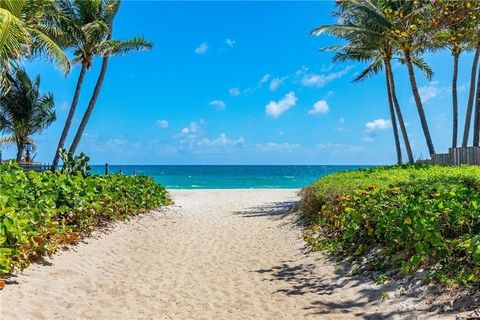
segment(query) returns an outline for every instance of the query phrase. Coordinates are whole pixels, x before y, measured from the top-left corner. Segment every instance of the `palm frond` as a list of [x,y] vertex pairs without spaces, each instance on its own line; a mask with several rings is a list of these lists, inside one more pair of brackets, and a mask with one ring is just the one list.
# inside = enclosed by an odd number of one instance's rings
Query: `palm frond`
[[[427,80],[431,81],[434,75],[434,74],[433,70],[424,59],[423,57],[419,56],[413,56],[412,59],[412,64],[416,67],[423,73]],[[406,59],[402,56],[396,58],[400,63],[405,64],[406,64]]]
[[381,57],[378,57],[357,76],[352,82],[357,82],[362,81],[377,74],[382,70],[383,66],[383,61]]
[[35,48],[35,52],[45,53],[55,61],[57,65],[64,74],[67,74],[70,70],[70,63],[68,58],[63,50],[59,47],[57,43],[38,29],[29,28],[28,31],[34,36]]
[[12,58],[17,59],[21,57],[26,52],[29,39],[28,34],[22,21],[8,10],[0,7],[0,60],[6,63],[7,60]]
[[345,25],[323,25],[325,26],[318,27],[311,30],[310,35],[318,36],[323,34],[327,34],[342,38],[347,37],[353,33],[358,33],[369,34],[378,36],[379,34],[377,31],[369,30],[359,26]]
[[102,43],[97,49],[99,54],[104,55],[112,56],[117,55],[127,54],[131,52],[146,51],[150,50],[153,46],[151,42],[147,41],[143,36],[138,36],[128,40],[124,41],[116,40],[108,40]]
[[5,137],[0,137],[0,149],[7,147],[11,145],[15,145],[16,143],[16,141],[15,136],[3,136]]

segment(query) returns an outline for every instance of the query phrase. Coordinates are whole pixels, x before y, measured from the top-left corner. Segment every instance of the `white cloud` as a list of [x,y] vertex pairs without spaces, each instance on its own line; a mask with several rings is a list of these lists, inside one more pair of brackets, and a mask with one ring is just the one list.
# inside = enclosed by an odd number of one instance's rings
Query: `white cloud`
[[225,40],[225,44],[229,46],[229,47],[233,47],[236,43],[236,41],[232,39],[228,38],[226,39]]
[[284,96],[284,98],[277,102],[273,101],[271,101],[265,106],[265,110],[266,114],[270,116],[275,118],[279,116],[283,113],[290,109],[292,107],[296,105],[297,99],[294,92],[292,91],[290,92]]
[[337,125],[334,129],[335,131],[342,132],[349,132],[350,130],[344,126],[346,122],[345,119],[342,117],[338,120]]
[[266,74],[263,76],[262,77],[260,81],[260,83],[264,83],[268,81],[270,79],[271,75],[270,74]]
[[349,73],[352,68],[353,67],[349,66],[344,69],[340,71],[331,73],[317,74],[313,73],[305,74],[308,69],[304,68],[296,72],[297,76],[301,76],[303,74],[301,81],[302,85],[311,87],[315,87],[319,88],[324,86],[328,83],[334,80],[342,77]]
[[328,153],[330,155],[351,154],[357,153],[366,151],[365,150],[365,148],[361,146],[358,146],[346,144],[342,144],[324,143],[325,144],[320,144],[316,146],[316,149],[322,152]]
[[[419,87],[419,93],[423,102],[427,102],[430,100],[449,92],[450,91],[450,87],[440,87],[438,81],[432,81],[427,85]],[[414,101],[413,98],[412,96],[412,101]]]
[[209,48],[207,43],[205,42],[203,43],[202,43],[196,48],[195,48],[194,52],[198,54],[205,54],[207,52],[208,48]]
[[267,153],[275,152],[286,153],[290,153],[295,151],[301,148],[300,144],[281,143],[267,142],[269,143],[255,144],[255,146],[260,152]]
[[375,135],[373,134],[369,134],[365,135],[362,139],[363,141],[368,142],[373,142],[375,139]]
[[365,124],[365,135],[362,139],[366,142],[370,142],[374,141],[378,131],[382,131],[387,129],[391,127],[391,122],[390,120],[382,119],[376,119]]
[[226,107],[226,105],[224,101],[220,100],[214,100],[210,102],[209,105],[214,106],[220,111],[220,110],[224,110]]
[[276,91],[283,83],[287,78],[288,77],[282,77],[280,78],[273,78],[270,83],[269,89],[272,91]]
[[230,88],[229,91],[230,96],[239,96],[240,94],[240,89],[238,88]]
[[112,138],[107,141],[107,146],[112,147],[117,147],[121,146],[125,144],[125,140],[124,139]]
[[329,106],[326,100],[318,100],[308,112],[309,115],[316,114],[325,114],[329,112]]
[[201,125],[205,124],[203,119],[199,120],[201,121],[195,122],[197,121],[192,121],[188,126],[183,128],[180,133],[179,136],[186,137],[194,138],[199,131],[200,131]]
[[241,145],[245,143],[245,141],[243,137],[239,137],[238,139],[229,139],[225,133],[221,133],[218,138],[212,140],[207,138],[205,138],[197,142],[198,147],[199,146],[210,146],[208,147],[217,146],[234,146]]
[[169,122],[166,120],[159,120],[155,123],[158,123],[156,124],[162,128],[167,128],[169,126]]
[[387,129],[391,127],[391,122],[390,120],[382,119],[375,119],[375,120],[368,122],[365,124],[366,130],[367,132],[371,132],[383,130]]

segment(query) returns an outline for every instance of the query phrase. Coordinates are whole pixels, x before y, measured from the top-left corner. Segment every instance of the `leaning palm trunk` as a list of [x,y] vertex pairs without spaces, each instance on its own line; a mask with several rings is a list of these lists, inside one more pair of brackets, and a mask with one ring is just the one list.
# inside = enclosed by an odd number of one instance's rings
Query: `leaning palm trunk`
[[462,147],[467,147],[468,143],[468,140],[470,132],[471,120],[475,91],[476,77],[478,64],[480,53],[480,45],[476,47],[471,72],[470,86],[469,95],[466,113],[465,121],[464,130],[463,134]]
[[480,71],[479,69],[479,74],[477,77],[477,83],[476,94],[474,112],[474,120],[473,141],[473,145],[475,146],[479,146],[479,141],[480,135],[479,137],[480,125],[480,89],[479,91],[480,83]]
[[413,155],[406,128],[405,124],[399,103],[396,94],[395,84],[392,69],[391,62],[387,61],[385,64],[390,87],[389,86],[391,93],[393,102],[398,120],[401,130],[409,163],[413,163],[414,161]]
[[102,86],[107,69],[108,62],[109,58],[107,54],[103,58],[100,72],[91,98],[88,105],[72,143],[70,147],[69,152],[74,154],[77,148],[84,131],[94,108]]
[[453,57],[454,59],[453,73],[452,82],[452,115],[453,119],[452,128],[452,148],[456,148],[457,146],[458,119],[458,105],[457,88],[458,68],[459,54],[455,53]]
[[87,65],[83,62],[82,66],[77,83],[72,103],[61,135],[55,154],[52,164],[51,170],[54,171],[56,170],[59,161],[60,155],[59,150],[63,148],[71,126],[76,109],[78,102],[81,90],[87,69]]
[[427,145],[430,155],[435,154],[435,151],[425,114],[423,106],[416,81],[412,60],[411,53],[408,51],[404,51],[405,58],[412,91],[417,108],[421,124],[423,130]]
[[388,101],[391,120],[394,137],[395,144],[397,157],[397,164],[402,164],[402,157],[401,150],[400,141],[398,133],[398,129],[396,119],[394,108],[392,100],[391,90],[389,77],[388,75],[387,66],[386,69],[386,84]]

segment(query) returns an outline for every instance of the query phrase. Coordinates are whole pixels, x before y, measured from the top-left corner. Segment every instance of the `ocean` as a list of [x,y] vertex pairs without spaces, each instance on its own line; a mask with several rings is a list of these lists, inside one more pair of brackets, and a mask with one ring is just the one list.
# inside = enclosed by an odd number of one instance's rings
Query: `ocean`
[[[353,170],[361,168],[367,168],[373,166],[362,166],[310,165],[110,165],[109,169],[111,174],[122,172],[123,174],[130,175],[134,174],[151,176],[156,182],[165,186],[171,189],[228,189],[243,188],[247,189],[264,188],[301,188],[312,183],[319,178],[332,173],[345,170]],[[105,168],[103,165],[93,165],[91,172],[97,174],[104,174]]]

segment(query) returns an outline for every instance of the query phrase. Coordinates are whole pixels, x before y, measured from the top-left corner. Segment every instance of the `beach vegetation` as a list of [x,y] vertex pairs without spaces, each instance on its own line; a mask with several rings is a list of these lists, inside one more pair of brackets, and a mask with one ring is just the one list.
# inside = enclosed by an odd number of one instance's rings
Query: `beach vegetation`
[[355,171],[338,172],[322,178],[303,190],[302,210],[309,221],[304,238],[314,247],[342,257],[370,257],[368,268],[383,271],[396,268],[405,274],[411,274],[421,267],[427,269],[432,277],[443,283],[479,284],[480,278],[480,168],[476,166],[447,167],[424,165],[416,165],[372,168]]
[[157,184],[149,177],[116,175],[103,176],[95,175],[84,177],[80,172],[75,175],[46,171],[42,172],[24,171],[14,163],[0,165],[0,274],[6,274],[15,269],[22,270],[32,262],[54,253],[63,246],[77,243],[81,238],[109,221],[123,219],[157,208],[170,202],[164,187]]
[[61,172],[68,175],[75,175],[80,174],[84,177],[87,177],[88,173],[91,168],[87,162],[91,159],[83,153],[81,153],[78,156],[68,152],[64,149],[60,149],[60,156],[63,163]]

